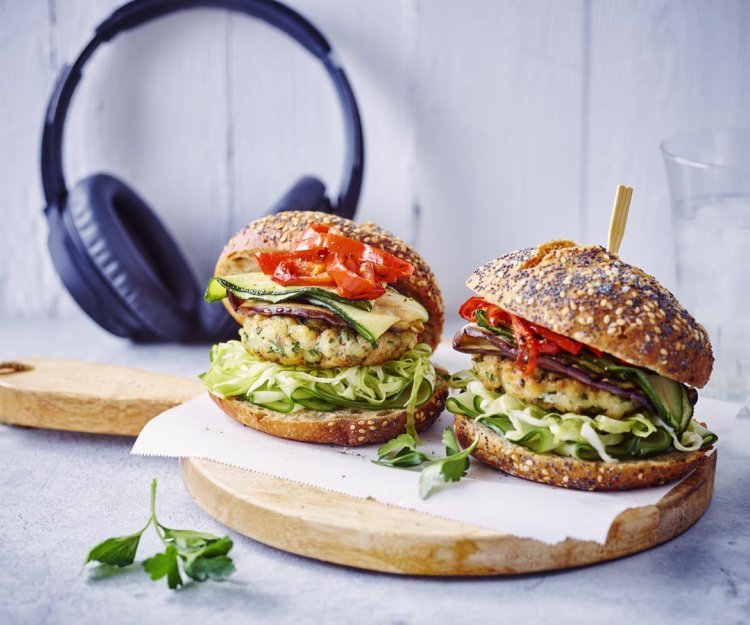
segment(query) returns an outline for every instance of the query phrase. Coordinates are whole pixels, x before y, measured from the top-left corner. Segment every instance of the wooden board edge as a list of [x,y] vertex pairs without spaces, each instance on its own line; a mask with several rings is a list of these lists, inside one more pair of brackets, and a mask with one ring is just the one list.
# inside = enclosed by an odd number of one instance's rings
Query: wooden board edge
[[159,414],[205,392],[205,387],[200,380],[113,365],[85,361],[37,358],[20,358],[11,364],[27,368],[0,372],[0,424],[96,434],[136,436],[147,422]]
[[93,434],[116,435],[135,437],[151,419],[163,412],[179,405],[182,401],[141,400],[140,402],[111,400],[107,402],[106,409],[107,417],[103,416],[104,410],[91,410],[90,398],[79,398],[65,394],[12,389],[0,387],[0,423],[12,426],[45,429]]
[[[246,483],[280,488],[301,486],[283,480],[203,460],[183,459],[181,465],[183,479],[190,494],[203,510],[232,529],[270,546],[322,561],[387,573],[430,576],[489,576],[531,573],[583,566],[615,559],[651,548],[680,534],[698,520],[710,502],[717,457],[713,454],[709,462],[691,475],[654,506],[626,510],[614,520],[606,544],[570,539],[551,545],[535,540],[496,533],[414,511],[392,507],[373,500],[364,501],[306,486],[313,499],[298,501],[298,512],[328,499],[348,501],[356,510],[348,511],[355,515],[396,515],[403,518],[403,532],[367,530],[366,523],[358,522],[334,522],[317,520],[314,514],[292,514],[264,500],[262,494],[252,497],[240,492],[228,481],[245,478]],[[230,480],[217,479],[212,473],[216,466],[229,470]],[[449,528],[444,533],[420,532],[425,524]]]

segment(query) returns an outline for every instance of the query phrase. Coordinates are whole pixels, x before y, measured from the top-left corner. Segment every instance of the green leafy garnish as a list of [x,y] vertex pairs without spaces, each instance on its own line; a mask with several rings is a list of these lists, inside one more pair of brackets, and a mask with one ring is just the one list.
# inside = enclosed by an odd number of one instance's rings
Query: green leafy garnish
[[446,482],[456,482],[466,475],[470,465],[469,456],[478,444],[478,438],[474,440],[470,446],[462,451],[451,428],[447,426],[442,435],[442,440],[446,450],[446,457],[432,461],[421,471],[419,483],[419,494],[422,499],[426,499],[436,487]]
[[[445,447],[447,456],[450,456],[458,454],[462,451],[458,443],[453,431],[450,427],[446,427],[442,434],[441,440]],[[468,462],[467,467],[468,469]]]
[[164,553],[158,553],[150,558],[146,559],[143,563],[143,567],[149,574],[152,580],[157,580],[166,576],[168,585],[170,589],[175,589],[184,584],[179,570],[178,559],[178,549],[173,545],[169,545]]
[[465,475],[470,465],[469,455],[477,447],[478,439],[465,449],[461,449],[451,428],[447,426],[442,434],[442,441],[445,446],[446,457],[434,459],[418,450],[418,441],[410,433],[405,433],[387,442],[378,449],[378,459],[372,462],[381,465],[400,468],[413,467],[428,463],[421,471],[419,483],[419,494],[422,499],[426,499],[439,484],[458,481]]
[[141,536],[146,529],[152,524],[166,550],[143,561],[143,567],[154,581],[166,577],[169,588],[175,589],[184,584],[180,569],[180,563],[186,576],[199,582],[211,579],[219,581],[225,579],[235,571],[235,566],[227,554],[233,546],[232,540],[228,536],[222,537],[200,531],[169,528],[161,524],[156,517],[155,502],[157,481],[153,480],[151,486],[150,516],[145,526],[138,532],[129,536],[110,538],[97,545],[89,552],[85,563],[93,561],[121,567],[133,564]]
[[378,450],[378,459],[374,462],[385,466],[398,467],[411,467],[420,465],[425,462],[429,461],[430,457],[417,450],[417,442],[411,433],[404,433],[389,441],[382,445]]
[[187,559],[184,564],[185,571],[193,580],[202,581],[209,579],[220,581],[226,578],[235,571],[235,567],[231,558],[225,555],[218,555],[210,557],[200,556],[196,556]]
[[137,549],[143,529],[139,532],[129,536],[109,538],[92,549],[88,555],[86,562],[95,561],[105,564],[121,567],[128,566],[134,562]]

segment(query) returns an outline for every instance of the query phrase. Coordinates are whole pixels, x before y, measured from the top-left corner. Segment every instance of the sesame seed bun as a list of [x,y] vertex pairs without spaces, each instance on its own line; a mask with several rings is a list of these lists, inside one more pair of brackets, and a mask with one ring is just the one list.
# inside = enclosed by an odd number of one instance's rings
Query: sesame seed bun
[[536,453],[522,446],[511,442],[481,423],[461,415],[456,415],[454,425],[457,439],[464,448],[478,438],[478,443],[472,455],[483,462],[505,473],[533,481],[560,487],[591,491],[605,491],[626,490],[661,485],[678,480],[706,462],[707,458],[706,451],[681,452],[677,451],[648,458],[622,460],[615,463],[582,460],[550,453]]
[[[392,286],[401,293],[420,302],[428,312],[429,318],[418,340],[427,343],[434,349],[440,341],[444,322],[444,304],[442,295],[434,275],[424,259],[410,246],[394,235],[370,222],[358,224],[350,220],[321,212],[290,211],[267,216],[252,222],[228,241],[216,264],[214,273],[218,276],[228,275],[259,270],[252,253],[258,250],[289,250],[296,235],[312,224],[329,225],[340,231],[343,235],[384,250],[413,265],[415,270],[411,276],[401,278]],[[243,318],[234,311],[228,301],[224,300],[225,307],[239,323],[243,324]]]
[[[406,409],[378,410],[361,410],[349,408],[331,412],[308,411],[281,413],[266,409],[243,400],[231,398],[224,399],[209,393],[214,402],[228,415],[247,426],[271,435],[297,441],[352,446],[384,442],[404,432],[407,419]],[[439,374],[431,398],[415,411],[414,420],[415,429],[419,432],[426,430],[442,413],[448,393],[447,383]]]
[[687,385],[700,388],[709,380],[714,360],[710,341],[706,331],[656,279],[599,246],[582,246],[569,241],[552,241],[535,248],[529,248],[509,253],[482,266],[471,275],[466,284],[481,297],[515,315],[605,352],[633,365],[645,368]]

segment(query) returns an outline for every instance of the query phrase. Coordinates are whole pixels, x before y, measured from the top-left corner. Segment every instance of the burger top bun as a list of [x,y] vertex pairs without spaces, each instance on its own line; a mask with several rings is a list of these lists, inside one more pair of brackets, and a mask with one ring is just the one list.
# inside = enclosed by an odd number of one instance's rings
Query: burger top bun
[[[345,236],[382,249],[413,265],[414,273],[410,276],[401,278],[391,285],[401,293],[418,301],[425,307],[430,317],[418,339],[428,344],[434,349],[440,340],[444,323],[444,303],[440,289],[431,270],[423,258],[412,248],[396,236],[370,222],[359,224],[347,219],[325,213],[306,211],[291,211],[267,216],[254,221],[230,239],[217,261],[214,272],[218,276],[235,274],[259,270],[253,255],[256,250],[290,250],[293,239],[310,224],[328,225],[335,228]],[[225,307],[240,324],[243,318],[235,313],[228,301],[224,300]]]
[[599,246],[584,246],[561,240],[509,253],[482,266],[471,275],[466,284],[482,298],[518,316],[612,355],[630,364],[646,368],[687,385],[700,388],[708,382],[714,361],[708,333],[656,279]]

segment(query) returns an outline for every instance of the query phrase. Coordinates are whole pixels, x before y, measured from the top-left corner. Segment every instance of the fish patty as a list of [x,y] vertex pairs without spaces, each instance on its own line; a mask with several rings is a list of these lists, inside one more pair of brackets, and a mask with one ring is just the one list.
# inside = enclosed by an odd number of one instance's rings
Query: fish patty
[[378,339],[376,347],[349,326],[333,326],[321,319],[306,319],[290,316],[268,316],[257,314],[246,318],[240,334],[242,343],[248,353],[262,360],[275,362],[284,365],[329,368],[379,364],[396,359],[417,344],[418,333],[412,330],[398,331],[388,330]]
[[472,357],[474,371],[485,387],[491,390],[505,392],[512,396],[547,409],[563,413],[573,413],[591,415],[603,414],[614,419],[620,419],[643,408],[632,401],[586,384],[572,378],[559,376],[536,368],[531,376],[523,376],[513,361],[496,356],[479,354]]

